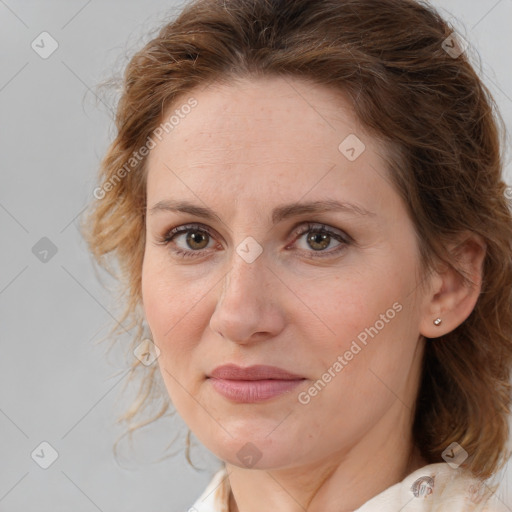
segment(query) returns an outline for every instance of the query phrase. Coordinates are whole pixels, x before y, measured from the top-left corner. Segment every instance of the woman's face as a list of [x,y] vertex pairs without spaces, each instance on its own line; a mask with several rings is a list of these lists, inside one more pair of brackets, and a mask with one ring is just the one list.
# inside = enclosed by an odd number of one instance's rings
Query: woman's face
[[[197,90],[173,106],[164,121],[174,114],[172,129],[161,130],[148,157],[146,242],[142,278],[144,312],[159,352],[158,363],[173,405],[199,440],[222,460],[241,466],[271,468],[299,466],[346,453],[356,445],[365,446],[364,459],[408,440],[423,351],[420,328],[425,302],[419,279],[419,254],[413,226],[403,203],[390,182],[381,147],[357,122],[348,102],[329,89],[286,78],[249,80]],[[241,366],[271,365],[297,376],[289,381],[276,374],[252,374],[258,381],[247,382],[247,375],[223,375],[236,380],[213,378],[215,368],[228,364]],[[182,227],[183,233],[169,234],[172,229]]]

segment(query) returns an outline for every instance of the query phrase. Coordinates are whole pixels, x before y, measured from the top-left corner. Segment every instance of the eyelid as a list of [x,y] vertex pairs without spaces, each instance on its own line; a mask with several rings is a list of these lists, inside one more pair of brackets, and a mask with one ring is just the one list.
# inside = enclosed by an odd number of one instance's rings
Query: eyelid
[[[326,258],[335,256],[349,245],[355,245],[354,239],[345,231],[331,226],[326,223],[309,221],[300,221],[292,228],[293,242],[303,235],[311,231],[322,232],[326,233],[335,238],[341,244],[334,249],[323,251],[316,251],[317,255],[308,257],[319,259],[324,257]],[[193,230],[205,232],[209,237],[216,238],[217,231],[210,227],[204,224],[195,222],[195,223],[182,224],[169,229],[161,236],[157,237],[156,245],[169,245],[175,237]],[[173,253],[182,257],[199,257],[211,251],[211,249],[203,249],[195,251],[188,249],[177,248],[172,250]],[[315,254],[315,251],[299,250],[299,252]]]
[[355,243],[354,239],[345,231],[331,226],[326,223],[321,222],[307,221],[302,221],[294,226],[292,233],[295,236],[300,236],[309,231],[323,231],[333,235],[336,235],[343,239],[344,243]]
[[200,223],[188,223],[186,224],[181,224],[170,229],[166,230],[162,237],[161,236],[162,241],[170,241],[171,238],[180,234],[186,233],[187,231],[191,231],[195,230],[199,231],[203,231],[210,235],[214,234],[220,236],[217,231],[210,227],[204,224]]
[[[344,230],[331,226],[324,222],[316,221],[298,221],[291,229],[291,234],[295,236],[299,236],[305,232],[306,232],[305,227],[309,230],[322,230],[335,233],[344,238],[347,243],[355,243],[354,239]],[[180,234],[189,230],[195,229],[209,233],[207,234],[215,233],[220,236],[221,236],[216,230],[204,224],[196,222],[191,222],[193,223],[182,224],[166,230],[162,238],[171,236],[175,234]]]

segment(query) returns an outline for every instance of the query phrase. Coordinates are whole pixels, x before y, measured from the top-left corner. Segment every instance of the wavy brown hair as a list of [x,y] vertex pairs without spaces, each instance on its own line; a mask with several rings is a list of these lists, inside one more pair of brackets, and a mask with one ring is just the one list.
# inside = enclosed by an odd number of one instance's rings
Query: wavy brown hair
[[[481,293],[472,314],[455,330],[426,344],[413,428],[414,440],[427,462],[442,462],[441,453],[454,440],[470,454],[465,464],[475,475],[485,479],[498,471],[509,456],[507,449],[512,353],[512,220],[502,173],[503,123],[490,93],[470,62],[467,51],[457,56],[447,50],[453,46],[452,28],[431,6],[411,0],[198,0],[191,2],[131,59],[125,70],[116,115],[116,134],[99,169],[99,199],[91,203],[80,229],[96,261],[109,270],[114,261],[125,308],[120,322],[110,334],[136,328],[132,349],[145,337],[141,304],[141,272],[145,242],[146,156],[130,161],[168,114],[200,88],[215,82],[229,83],[238,78],[268,76],[299,78],[348,94],[361,123],[390,149],[389,170],[394,186],[405,202],[417,234],[423,270],[434,269],[437,262],[445,262],[462,273],[447,248],[457,235],[468,231],[479,234],[487,244]],[[154,365],[145,369],[138,399],[122,419],[128,422],[148,405],[158,385]],[[160,418],[169,408],[169,399],[165,396],[161,410],[143,425]],[[135,357],[130,371],[133,375],[141,365]]]

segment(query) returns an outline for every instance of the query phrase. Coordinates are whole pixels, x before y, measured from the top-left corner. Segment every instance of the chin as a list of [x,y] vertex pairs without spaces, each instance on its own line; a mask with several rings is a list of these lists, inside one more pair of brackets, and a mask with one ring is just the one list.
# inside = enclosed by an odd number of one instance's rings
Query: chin
[[239,436],[235,438],[227,437],[222,444],[215,443],[205,446],[220,459],[227,463],[241,468],[250,469],[274,469],[290,465],[297,458],[296,443],[292,442],[289,437],[285,440],[265,438],[270,430],[266,434],[260,437],[255,436],[248,431],[246,436]]

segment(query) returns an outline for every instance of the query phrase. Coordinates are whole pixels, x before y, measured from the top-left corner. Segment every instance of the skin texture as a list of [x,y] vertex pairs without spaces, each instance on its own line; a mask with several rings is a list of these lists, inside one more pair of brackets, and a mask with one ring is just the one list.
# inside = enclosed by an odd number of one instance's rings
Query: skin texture
[[[452,330],[469,316],[478,296],[482,259],[486,249],[475,236],[459,247],[460,259],[474,278],[475,287],[466,287],[449,267],[421,280],[418,245],[412,221],[391,182],[383,157],[385,148],[358,123],[346,98],[324,87],[289,78],[260,78],[194,90],[197,106],[160,140],[148,156],[146,238],[142,283],[144,312],[154,340],[161,352],[158,363],[173,405],[199,440],[227,465],[232,492],[231,510],[246,512],[266,510],[339,512],[356,508],[425,463],[412,445],[411,428],[423,354],[425,337],[434,338]],[[293,390],[259,403],[234,403],[217,392],[206,377],[215,367],[229,362],[242,366],[257,364],[276,365],[307,379]],[[346,211],[301,214],[272,225],[271,210],[283,204],[328,199],[349,202],[370,212],[364,215]],[[385,324],[361,349],[306,405],[298,400],[351,346],[361,332]],[[206,220],[191,214],[151,209],[157,202],[170,199],[185,200],[214,210],[221,220]],[[158,243],[171,228],[197,222],[211,233],[194,245],[187,244],[187,233],[178,234],[168,245]],[[346,244],[331,236],[320,251],[310,240],[307,222],[322,224],[340,236],[349,235],[354,242]],[[352,162],[337,147],[351,133],[365,144],[365,150]],[[250,264],[235,250],[248,237],[254,237],[263,252]],[[262,457],[248,468],[237,455],[249,441]],[[172,251],[178,248],[201,254],[192,258],[181,258]],[[440,327],[432,323],[439,316],[444,319]],[[385,316],[395,303],[395,316]],[[293,235],[296,228],[305,230],[303,234]]]

